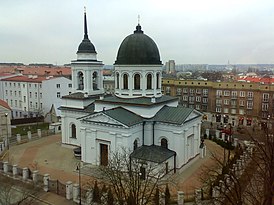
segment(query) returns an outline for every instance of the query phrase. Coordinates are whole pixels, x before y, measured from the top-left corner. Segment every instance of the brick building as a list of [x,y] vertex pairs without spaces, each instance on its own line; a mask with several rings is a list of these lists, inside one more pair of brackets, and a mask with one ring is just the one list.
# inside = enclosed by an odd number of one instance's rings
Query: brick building
[[162,84],[162,92],[167,95],[176,96],[180,99],[181,106],[193,108],[201,111],[205,114],[204,118],[211,122],[224,123],[230,123],[234,126],[242,125],[246,126],[261,125],[274,118],[274,85],[257,83],[237,82],[215,82],[196,80],[163,79]]

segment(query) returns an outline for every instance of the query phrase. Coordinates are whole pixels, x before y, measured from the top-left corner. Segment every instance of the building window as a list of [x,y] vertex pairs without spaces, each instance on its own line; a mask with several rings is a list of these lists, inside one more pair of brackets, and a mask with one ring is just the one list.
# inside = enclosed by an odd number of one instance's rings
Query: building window
[[139,90],[140,88],[140,75],[139,74],[135,74],[134,77],[134,89],[135,89]]
[[92,77],[93,86],[93,90],[98,90],[98,77],[97,72],[93,72]]
[[120,83],[119,78],[120,78],[119,73],[116,73],[116,88],[119,89],[119,81]]
[[216,104],[217,106],[220,105],[218,106],[222,105],[222,100],[220,99],[216,99]]
[[201,102],[201,97],[200,96],[196,96],[196,102]]
[[10,96],[12,96],[12,91],[10,91]]
[[183,96],[183,101],[188,101],[188,96],[186,95]]
[[19,97],[21,97],[21,91],[19,91]]
[[183,93],[188,93],[188,88],[183,88]]
[[208,96],[208,89],[203,89],[203,96]]
[[17,107],[17,100],[15,100],[15,107]]
[[208,103],[208,98],[203,98],[203,103]]
[[248,98],[253,98],[253,92],[248,92],[247,95]]
[[196,89],[196,94],[201,94],[201,89]]
[[76,128],[75,124],[72,124],[71,127],[71,136],[72,138],[76,138]]
[[189,89],[190,95],[194,95],[195,91],[195,89]]
[[247,109],[252,109],[253,107],[253,101],[247,101]]
[[78,90],[84,90],[84,76],[82,72],[78,72]]
[[123,76],[123,89],[128,89],[128,76],[129,75],[125,74]]
[[36,101],[35,106],[36,110],[38,107],[38,103]]
[[179,95],[179,97],[182,93],[182,89],[181,88],[177,88],[177,92],[176,90],[177,95]]
[[161,147],[166,148],[167,150],[168,146],[168,141],[164,138],[162,139],[161,140]]
[[268,102],[269,100],[269,94],[267,93],[263,93],[263,102]]
[[14,91],[14,95],[17,96],[17,91]]
[[223,113],[227,113],[226,114],[230,111],[229,110],[228,108],[224,108]]
[[200,105],[198,103],[196,106],[196,110],[200,110]]
[[31,88],[31,84],[29,84],[29,88]]
[[245,97],[245,91],[240,91],[240,97]]
[[38,95],[36,91],[35,93],[35,97],[37,100]]
[[56,84],[56,87],[59,88],[60,88],[60,84]]
[[29,93],[30,99],[32,96],[32,92]]
[[222,109],[221,107],[216,107],[216,111],[217,113],[221,113]]
[[60,98],[60,92],[57,92],[57,98]]
[[30,102],[30,108],[32,108],[32,102]]
[[229,100],[228,99],[224,99],[224,105],[229,105]]
[[156,84],[158,90],[160,87],[160,74],[158,72],[156,75]]
[[67,87],[72,88],[72,84],[71,83],[67,85],[69,86]]
[[216,93],[217,97],[221,97],[222,95],[222,90],[217,90]]
[[6,96],[8,95],[8,90],[5,90]]
[[40,93],[40,100],[42,97],[42,93]]
[[24,104],[26,101],[26,96],[24,96],[23,98]]
[[226,90],[224,92],[224,96],[230,96],[230,91]]
[[147,76],[147,89],[152,89],[152,76],[153,75],[149,74]]
[[245,101],[244,100],[240,100],[239,103],[240,106],[245,106]]
[[133,148],[135,151],[138,147],[138,143],[137,139],[136,139],[133,144]]
[[269,107],[268,103],[262,103],[262,111],[268,111],[268,107]]

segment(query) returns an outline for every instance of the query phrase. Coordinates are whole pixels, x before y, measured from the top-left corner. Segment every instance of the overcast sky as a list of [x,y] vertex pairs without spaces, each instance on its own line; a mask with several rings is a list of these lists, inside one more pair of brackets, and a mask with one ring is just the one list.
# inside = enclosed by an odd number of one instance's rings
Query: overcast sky
[[140,23],[144,32],[152,38],[158,46],[162,61],[165,62],[170,59],[174,59],[177,64],[226,64],[229,60],[231,64],[242,63],[274,63],[274,0],[268,0],[135,0],[14,0],[0,0],[0,62],[47,63],[62,65],[76,59],[76,53],[78,46],[83,38],[83,14],[84,6],[87,6],[88,27],[90,39],[96,47],[98,60],[102,60],[104,64],[114,64],[119,46],[124,38],[133,32],[138,22],[137,15],[141,16]]

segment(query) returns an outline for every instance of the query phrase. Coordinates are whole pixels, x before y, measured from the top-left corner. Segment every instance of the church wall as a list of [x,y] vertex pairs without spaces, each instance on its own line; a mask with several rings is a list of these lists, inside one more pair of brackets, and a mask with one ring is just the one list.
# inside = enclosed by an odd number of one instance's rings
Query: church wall
[[137,125],[130,128],[124,128],[112,126],[107,126],[100,124],[91,124],[81,123],[80,128],[81,126],[81,135],[82,153],[83,153],[82,157],[82,161],[98,165],[100,164],[100,143],[108,145],[109,157],[111,152],[115,152],[121,150],[124,146],[128,149],[133,150],[133,144],[135,139],[138,139],[140,146],[142,143],[142,125]]
[[[85,116],[88,113],[76,112],[67,111],[63,110],[62,113],[61,117],[62,127],[62,143],[67,144],[69,144],[79,146],[81,145],[80,138],[80,126],[81,124],[79,120],[77,120],[77,118]],[[76,138],[72,138],[71,135],[71,125],[74,124],[75,124],[76,128]]]

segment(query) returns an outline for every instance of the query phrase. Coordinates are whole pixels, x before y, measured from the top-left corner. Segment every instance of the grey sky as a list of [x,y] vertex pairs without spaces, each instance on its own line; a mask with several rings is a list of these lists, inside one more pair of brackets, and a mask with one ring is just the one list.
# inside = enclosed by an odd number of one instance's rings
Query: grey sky
[[229,59],[231,63],[274,63],[274,0],[268,0],[149,0],[62,0],[0,0],[0,62],[46,63],[61,64],[70,63],[71,60],[76,59],[77,48],[83,37],[83,6],[87,6],[89,36],[96,48],[99,60],[102,60],[104,64],[114,64],[119,46],[123,39],[134,31],[137,24],[137,15],[141,16],[141,24],[143,31],[157,43],[163,62],[173,58],[177,64],[197,63],[218,64],[225,64]]

